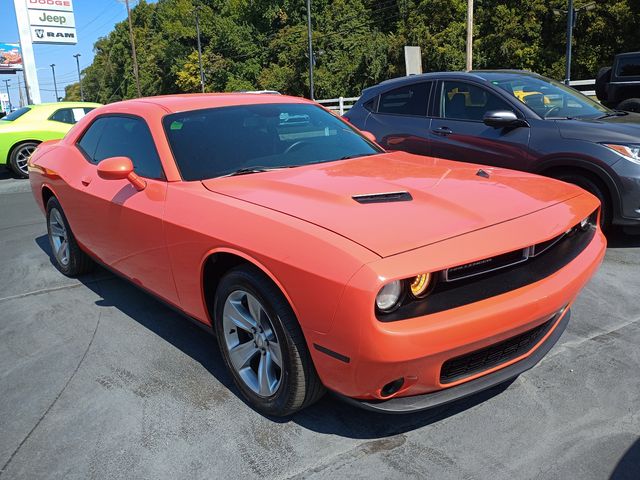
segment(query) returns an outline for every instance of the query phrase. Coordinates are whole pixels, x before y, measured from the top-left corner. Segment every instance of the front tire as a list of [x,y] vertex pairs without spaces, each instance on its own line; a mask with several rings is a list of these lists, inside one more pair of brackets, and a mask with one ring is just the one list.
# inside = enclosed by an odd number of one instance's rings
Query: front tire
[[215,318],[214,324],[222,357],[236,385],[250,405],[262,414],[277,416],[290,415],[318,400],[325,391],[315,370],[302,332],[294,312],[281,292],[260,270],[251,265],[241,265],[228,272],[222,279],[217,290],[214,305]]
[[53,261],[57,269],[66,276],[73,277],[89,272],[94,266],[93,261],[79,248],[65,215],[59,202],[55,197],[51,197],[47,202],[46,215],[49,241],[52,251]]
[[17,145],[12,149],[9,160],[9,165],[14,174],[20,178],[28,178],[28,161],[30,157],[36,149],[39,144],[36,142],[24,142]]
[[611,203],[603,187],[597,182],[585,176],[574,174],[561,174],[554,177],[559,180],[576,185],[582,188],[598,198],[601,204],[600,221],[600,226],[602,230],[607,230],[611,227],[612,209]]

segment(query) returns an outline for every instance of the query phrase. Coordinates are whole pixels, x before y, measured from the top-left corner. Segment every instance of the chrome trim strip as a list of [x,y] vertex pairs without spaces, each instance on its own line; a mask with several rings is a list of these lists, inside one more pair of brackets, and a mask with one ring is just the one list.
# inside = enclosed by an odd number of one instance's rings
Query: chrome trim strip
[[[530,251],[531,247],[525,247],[522,251],[523,256],[520,260],[506,264],[490,269],[460,277],[452,279],[449,278],[449,270],[452,268],[457,268],[470,264],[465,264],[450,268],[443,271],[444,282],[452,282],[465,279],[499,270],[502,269],[525,262],[529,259],[530,255]],[[500,255],[497,255],[484,260],[489,260]],[[510,252],[506,252],[505,254],[512,253]],[[482,260],[477,261],[482,263]]]

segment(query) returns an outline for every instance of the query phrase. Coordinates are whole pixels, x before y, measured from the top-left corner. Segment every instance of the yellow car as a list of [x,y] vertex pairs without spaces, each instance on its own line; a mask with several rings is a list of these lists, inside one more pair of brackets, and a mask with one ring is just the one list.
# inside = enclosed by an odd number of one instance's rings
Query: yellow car
[[28,177],[27,162],[30,156],[35,150],[38,144],[44,141],[59,139],[63,137],[71,127],[87,113],[101,105],[97,103],[77,102],[60,102],[44,104],[31,105],[17,110],[0,119],[0,165],[5,164],[20,178]]

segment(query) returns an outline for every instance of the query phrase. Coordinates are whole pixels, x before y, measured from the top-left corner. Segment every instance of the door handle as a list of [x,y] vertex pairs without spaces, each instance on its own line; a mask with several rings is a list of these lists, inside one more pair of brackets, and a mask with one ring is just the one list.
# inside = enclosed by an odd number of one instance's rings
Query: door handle
[[443,136],[447,136],[453,134],[454,132],[449,128],[445,126],[444,126],[437,129],[433,129],[432,132],[433,133],[437,135]]
[[88,186],[91,182],[92,178],[88,176],[85,176],[81,178],[81,182],[84,186]]

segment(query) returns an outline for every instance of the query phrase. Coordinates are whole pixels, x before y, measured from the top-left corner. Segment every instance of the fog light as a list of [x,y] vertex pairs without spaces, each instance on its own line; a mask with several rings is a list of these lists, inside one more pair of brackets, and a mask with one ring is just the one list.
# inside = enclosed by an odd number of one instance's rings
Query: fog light
[[397,393],[404,384],[404,378],[399,378],[383,386],[380,393],[382,397],[387,397]]
[[381,311],[387,313],[395,309],[399,304],[402,294],[402,281],[396,280],[382,287],[376,298],[376,306]]
[[421,298],[425,297],[428,293],[431,281],[431,273],[423,273],[416,276],[411,283],[410,288],[412,295],[416,298]]

